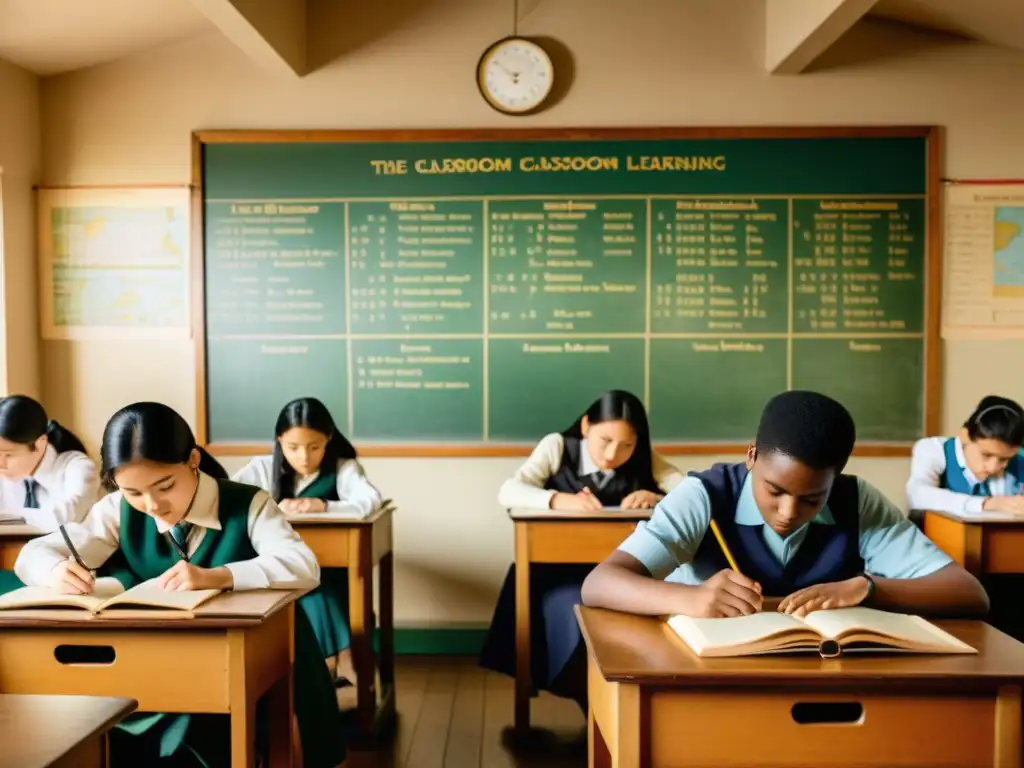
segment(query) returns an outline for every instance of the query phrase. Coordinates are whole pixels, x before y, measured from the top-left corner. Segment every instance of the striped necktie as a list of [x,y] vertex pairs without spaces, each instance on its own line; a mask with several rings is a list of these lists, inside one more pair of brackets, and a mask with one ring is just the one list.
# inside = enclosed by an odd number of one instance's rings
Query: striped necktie
[[172,527],[171,534],[175,541],[184,552],[188,551],[186,543],[191,526],[191,524],[185,521],[181,521]]
[[34,478],[26,478],[24,481],[25,489],[24,508],[37,509],[39,508],[38,500],[36,495],[36,491],[38,484]]

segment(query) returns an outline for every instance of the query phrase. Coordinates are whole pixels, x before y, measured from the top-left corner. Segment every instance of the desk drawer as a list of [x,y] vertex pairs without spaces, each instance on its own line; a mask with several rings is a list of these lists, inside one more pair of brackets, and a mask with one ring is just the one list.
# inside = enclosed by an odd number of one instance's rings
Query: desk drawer
[[[991,768],[995,744],[995,697],[906,695],[778,692],[690,692],[654,692],[650,699],[650,765],[660,768],[834,768],[841,766],[889,768],[918,767]],[[826,717],[834,722],[819,722]]]
[[637,523],[633,521],[572,521],[552,521],[548,522],[533,522],[529,524],[530,556],[531,562],[564,563],[599,563],[612,553],[635,530]]
[[[20,629],[0,630],[0,693],[84,695],[135,698],[139,703],[139,711],[228,713],[229,692],[227,679],[228,653],[225,633],[176,630],[165,632],[143,630],[114,632],[101,630],[75,631]],[[58,646],[114,648],[114,661],[85,664],[63,663],[57,657]],[[188,669],[184,674],[180,668],[182,658],[188,658]],[[82,659],[82,654],[68,651],[66,657]]]

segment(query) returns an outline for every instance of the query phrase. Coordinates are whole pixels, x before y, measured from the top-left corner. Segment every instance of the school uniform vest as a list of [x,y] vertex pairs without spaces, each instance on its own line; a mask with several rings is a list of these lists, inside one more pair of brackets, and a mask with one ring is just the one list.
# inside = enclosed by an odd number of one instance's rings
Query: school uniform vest
[[[742,573],[761,584],[764,595],[782,596],[815,584],[845,580],[864,572],[864,563],[859,552],[859,496],[855,476],[837,475],[827,502],[835,524],[829,525],[812,521],[800,547],[784,567],[764,542],[762,525],[740,525],[736,523],[736,510],[748,471],[744,464],[716,464],[707,471],[689,474],[700,480],[709,496],[712,517],[717,523]],[[714,572],[730,567],[714,536],[705,536],[694,558],[700,572]]]
[[[176,564],[181,558],[165,534],[160,533],[153,518],[134,509],[122,498],[120,514],[120,538],[119,555],[112,558],[115,562],[105,571],[120,581],[126,590],[145,580],[157,577]],[[197,549],[190,557],[190,563],[203,568],[216,568],[228,563],[251,559],[257,556],[248,536],[248,515],[252,500],[259,489],[253,486],[236,483],[226,480],[217,480],[219,493],[218,515],[222,530],[207,529]]]
[[294,495],[297,498],[314,498],[326,501],[340,501],[340,497],[337,490],[337,477],[336,473],[326,473],[322,472],[317,478],[300,492]]
[[583,448],[582,441],[575,436],[563,435],[564,445],[561,462],[557,471],[545,484],[545,489],[570,494],[576,494],[588,487],[604,506],[617,507],[627,495],[638,490],[646,490],[659,494],[663,492],[655,483],[652,487],[647,487],[638,479],[627,475],[621,471],[617,471],[600,489],[592,476],[581,477],[579,473],[580,461],[580,453]]
[[[964,471],[957,460],[956,445],[957,437],[951,437],[944,442],[945,468],[940,481],[941,487],[957,493],[986,497],[991,495],[987,481],[972,486],[965,476]],[[1009,495],[1016,495],[1021,482],[1024,482],[1024,459],[1019,452],[1009,462],[1004,471],[1007,476],[1012,476],[1008,490]]]

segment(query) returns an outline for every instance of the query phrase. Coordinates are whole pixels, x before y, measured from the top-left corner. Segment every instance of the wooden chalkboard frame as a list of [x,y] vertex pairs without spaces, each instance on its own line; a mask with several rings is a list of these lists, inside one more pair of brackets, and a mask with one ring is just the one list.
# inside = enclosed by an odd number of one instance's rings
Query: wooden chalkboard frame
[[[754,139],[879,138],[923,138],[926,142],[926,206],[924,363],[924,424],[927,434],[938,434],[941,429],[941,348],[942,244],[941,193],[942,139],[940,126],[905,126],[701,127],[615,128],[403,130],[200,130],[192,133],[191,235],[192,261],[192,320],[196,360],[196,439],[213,454],[224,456],[247,456],[267,452],[270,443],[209,443],[206,368],[204,205],[203,157],[205,145],[240,143],[439,142],[563,140]],[[358,445],[361,455],[373,457],[493,457],[529,455],[534,445],[472,444],[409,444],[393,445]],[[659,452],[670,455],[742,454],[747,450],[747,443],[710,443],[656,444]],[[911,444],[858,444],[853,455],[865,457],[895,457],[911,455]],[[751,424],[751,440],[756,425]]]

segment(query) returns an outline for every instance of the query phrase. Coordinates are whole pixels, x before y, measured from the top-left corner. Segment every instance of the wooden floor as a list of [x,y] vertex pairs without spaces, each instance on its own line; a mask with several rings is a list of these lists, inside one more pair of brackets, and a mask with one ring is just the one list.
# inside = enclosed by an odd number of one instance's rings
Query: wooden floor
[[513,719],[513,682],[510,678],[480,669],[475,657],[457,658],[400,656],[398,660],[397,675],[398,727],[393,741],[374,752],[351,752],[345,768],[527,768],[576,768],[586,765],[585,719],[575,703],[545,694],[534,700],[531,719],[539,733],[529,746],[514,746],[509,738]]

